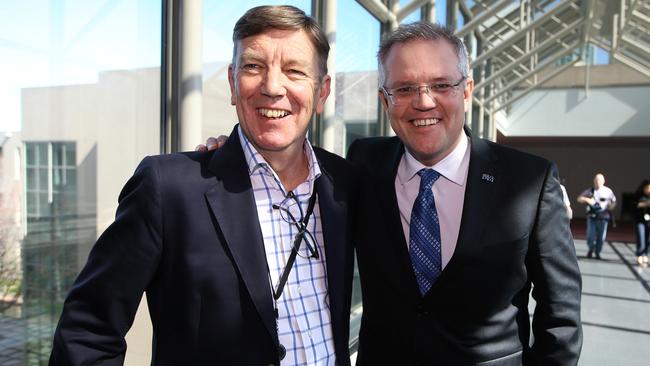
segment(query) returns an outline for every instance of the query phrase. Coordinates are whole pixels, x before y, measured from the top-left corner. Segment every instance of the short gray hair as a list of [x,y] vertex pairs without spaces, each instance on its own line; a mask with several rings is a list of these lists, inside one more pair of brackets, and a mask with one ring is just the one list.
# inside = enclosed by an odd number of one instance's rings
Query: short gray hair
[[396,30],[386,35],[381,42],[377,56],[379,63],[379,80],[380,86],[383,86],[386,80],[386,70],[384,65],[389,52],[394,45],[407,43],[411,41],[420,40],[426,40],[435,41],[441,39],[449,43],[455,50],[459,60],[458,69],[462,76],[466,78],[469,77],[469,58],[467,50],[462,39],[456,36],[451,28],[422,21],[399,26]]

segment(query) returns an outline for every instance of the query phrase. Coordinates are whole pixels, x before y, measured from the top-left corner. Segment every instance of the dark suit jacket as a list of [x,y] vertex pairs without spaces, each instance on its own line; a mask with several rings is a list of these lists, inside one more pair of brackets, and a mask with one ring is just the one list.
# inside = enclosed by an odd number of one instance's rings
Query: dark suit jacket
[[[277,348],[278,342],[264,247],[248,171],[236,130],[224,147],[215,152],[172,154],[145,158],[122,191],[115,221],[99,238],[66,301],[54,338],[50,365],[122,365],[126,347],[124,336],[131,325],[143,292],[146,293],[154,333],[152,365],[266,365],[279,363]],[[340,157],[315,148],[323,172],[316,182],[324,235],[328,286],[335,349],[338,365],[349,365],[348,339],[353,260],[352,233],[348,221],[348,205],[354,185],[348,163]]]
[[[394,185],[398,164],[405,149],[397,137],[358,140],[350,147],[349,158],[367,168],[362,209],[365,214],[360,221],[357,255],[363,296],[363,310],[358,359],[358,365],[533,365],[573,365],[577,363],[582,341],[580,318],[581,279],[555,166],[548,161],[476,138],[471,138],[471,155],[459,237],[454,254],[438,279],[424,298],[420,296],[411,264],[399,214]],[[533,318],[534,343],[529,347],[530,332],[528,304],[531,285],[537,304]]]

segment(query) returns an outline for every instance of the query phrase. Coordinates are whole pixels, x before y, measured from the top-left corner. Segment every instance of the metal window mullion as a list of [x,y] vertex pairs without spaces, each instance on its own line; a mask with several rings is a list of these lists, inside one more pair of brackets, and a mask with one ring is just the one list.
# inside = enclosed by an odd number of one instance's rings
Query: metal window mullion
[[[337,139],[336,128],[337,123],[336,118],[336,60],[336,41],[337,25],[336,21],[337,9],[337,0],[327,1],[319,2],[318,7],[319,12],[317,20],[321,23],[330,45],[330,52],[327,65],[329,74],[331,78],[330,87],[330,94],[325,103],[323,112],[319,121],[321,145],[325,150],[343,155],[345,154],[344,147],[347,144],[342,140],[341,148],[337,150],[336,137]],[[343,140],[345,137],[345,133],[343,130]],[[346,124],[342,121],[344,129]]]
[[165,0],[162,5],[161,28],[161,55],[160,86],[160,154],[171,152],[172,143],[172,130],[173,124],[177,119],[177,109],[172,101],[175,98],[172,85],[174,85],[173,78],[176,75],[172,71],[176,56],[174,44],[177,44],[177,32],[175,29],[177,23],[174,19],[178,6],[178,2],[173,0]]
[[53,203],[53,163],[52,152],[53,154],[52,142],[48,142],[47,145],[47,185],[48,203],[51,204]]
[[166,0],[163,5],[162,18],[161,77],[161,92],[160,153],[166,153],[192,149],[201,140],[202,108],[202,15],[203,4],[202,0],[185,1],[177,0]]

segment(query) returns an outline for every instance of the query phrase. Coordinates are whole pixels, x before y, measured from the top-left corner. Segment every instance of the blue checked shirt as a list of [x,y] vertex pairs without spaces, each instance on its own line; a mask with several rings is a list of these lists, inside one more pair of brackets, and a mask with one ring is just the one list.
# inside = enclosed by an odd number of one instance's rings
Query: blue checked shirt
[[[335,365],[335,355],[331,323],[329,299],[327,289],[326,262],[319,205],[317,199],[312,215],[309,219],[308,228],[315,238],[320,259],[307,258],[306,245],[303,241],[300,251],[301,255],[297,256],[281,296],[275,303],[279,314],[278,323],[278,335],[280,343],[286,348],[286,357],[281,361],[281,365]],[[273,204],[280,205],[286,198],[288,194],[277,175],[262,156],[248,140],[239,126],[238,133],[248,167],[253,190],[269,268],[271,285],[276,289],[281,275],[289,257],[297,230],[294,226],[282,219],[280,211],[272,208]],[[321,173],[316,157],[309,142],[305,139],[304,152],[308,158],[309,172],[307,180],[299,184],[293,191],[300,203],[303,212],[307,211],[308,202],[314,189],[314,183]],[[298,221],[301,215],[295,205],[291,211]]]

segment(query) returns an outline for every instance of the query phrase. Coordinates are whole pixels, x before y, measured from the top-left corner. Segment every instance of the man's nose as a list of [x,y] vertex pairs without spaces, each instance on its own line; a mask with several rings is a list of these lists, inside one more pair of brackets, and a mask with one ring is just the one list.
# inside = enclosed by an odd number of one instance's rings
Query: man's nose
[[434,92],[433,94],[428,86],[421,86],[418,88],[418,92],[416,96],[415,95],[412,104],[414,108],[419,109],[431,109],[437,107],[437,101],[435,97]]
[[284,74],[279,70],[269,69],[266,74],[262,84],[261,89],[262,94],[266,95],[270,97],[280,97],[286,95],[286,90],[285,86],[286,78]]

